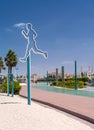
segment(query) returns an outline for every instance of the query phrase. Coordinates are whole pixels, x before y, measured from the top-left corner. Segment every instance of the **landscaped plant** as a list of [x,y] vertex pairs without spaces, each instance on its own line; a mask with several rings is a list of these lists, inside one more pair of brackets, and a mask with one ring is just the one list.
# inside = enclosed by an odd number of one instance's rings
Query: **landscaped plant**
[[8,73],[12,73],[12,67],[15,67],[16,66],[18,61],[17,58],[17,57],[14,51],[11,50],[10,49],[6,55],[5,59],[5,63],[8,68]]
[[1,70],[4,69],[5,69],[4,64],[2,57],[0,57],[0,72],[1,74]]
[[[7,93],[7,82],[2,82],[2,84],[0,84],[0,92],[3,93]],[[19,92],[21,88],[20,84],[18,83],[20,82],[14,82],[14,94],[19,94]],[[12,83],[10,83],[10,94],[12,91]]]
[[[58,85],[57,86],[65,88],[69,88],[74,89],[75,87],[75,81],[73,80],[68,80],[63,82],[59,81],[58,80]],[[78,84],[78,88],[84,88],[84,82],[82,81],[78,81],[77,86]],[[52,86],[56,86],[56,81],[53,81],[51,85]]]

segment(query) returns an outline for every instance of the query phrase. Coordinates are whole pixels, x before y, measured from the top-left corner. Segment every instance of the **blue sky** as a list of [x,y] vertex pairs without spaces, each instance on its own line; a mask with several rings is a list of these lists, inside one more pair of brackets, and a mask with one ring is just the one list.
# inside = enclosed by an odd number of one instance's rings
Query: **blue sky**
[[[12,49],[17,54],[18,58],[23,57],[25,52],[26,45],[26,41],[21,34],[22,27],[15,27],[15,24],[31,22],[38,35],[37,40],[36,38],[37,44],[37,46],[41,49],[48,52],[48,59],[46,60],[40,55],[36,55],[32,53],[31,54],[31,65],[32,73],[36,73],[40,75],[45,75],[47,70],[52,71],[58,68],[60,69],[63,64],[65,67],[65,71],[70,73],[74,73],[74,60],[77,60],[78,66],[78,71],[80,70],[80,66],[84,66],[83,67],[85,71],[90,64],[93,68],[94,66],[93,54],[94,48],[94,0],[0,0],[0,47],[1,51],[0,52],[0,56],[5,57],[9,49]],[[22,74],[26,74],[26,63],[21,63],[19,61],[17,67],[19,68],[16,72],[14,67],[14,73]],[[7,74],[7,70],[2,72]]]

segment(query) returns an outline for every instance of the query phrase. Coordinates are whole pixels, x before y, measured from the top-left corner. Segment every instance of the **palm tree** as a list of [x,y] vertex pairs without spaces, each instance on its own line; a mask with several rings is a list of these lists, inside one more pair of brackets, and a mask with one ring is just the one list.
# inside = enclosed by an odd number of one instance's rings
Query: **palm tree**
[[5,69],[4,64],[2,57],[0,57],[0,72],[1,74],[1,70],[4,69]]
[[17,57],[15,53],[16,52],[14,52],[11,50],[9,50],[5,58],[5,63],[7,67],[8,65],[8,73],[12,73],[12,67],[15,67],[17,65],[18,59],[17,61]]

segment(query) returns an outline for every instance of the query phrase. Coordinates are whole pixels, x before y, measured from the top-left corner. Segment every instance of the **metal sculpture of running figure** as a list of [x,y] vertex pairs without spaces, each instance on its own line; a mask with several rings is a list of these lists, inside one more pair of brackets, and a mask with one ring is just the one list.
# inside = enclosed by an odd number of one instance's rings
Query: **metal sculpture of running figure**
[[[37,34],[33,28],[31,23],[26,23],[26,30],[22,30],[21,32],[24,37],[27,41],[26,51],[24,57],[19,59],[21,60],[19,61],[24,62],[26,62],[27,58],[29,55],[31,50],[36,54],[40,54],[44,56],[44,58],[47,58],[48,57],[47,52],[45,52],[39,49],[38,48],[36,44],[36,40]],[[33,44],[33,48],[32,46]]]

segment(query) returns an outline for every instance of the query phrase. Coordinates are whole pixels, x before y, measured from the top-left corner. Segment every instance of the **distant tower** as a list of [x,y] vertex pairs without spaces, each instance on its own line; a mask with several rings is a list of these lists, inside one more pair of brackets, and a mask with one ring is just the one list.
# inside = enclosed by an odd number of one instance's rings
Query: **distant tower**
[[80,72],[83,72],[83,67],[81,65]]
[[83,77],[84,75],[83,71],[83,67],[81,65],[80,72],[80,76]]
[[90,64],[88,67],[88,72],[90,72],[91,71]]
[[88,68],[87,75],[89,78],[90,80],[91,78],[91,69],[89,64]]
[[93,74],[93,65],[91,65],[91,71]]

